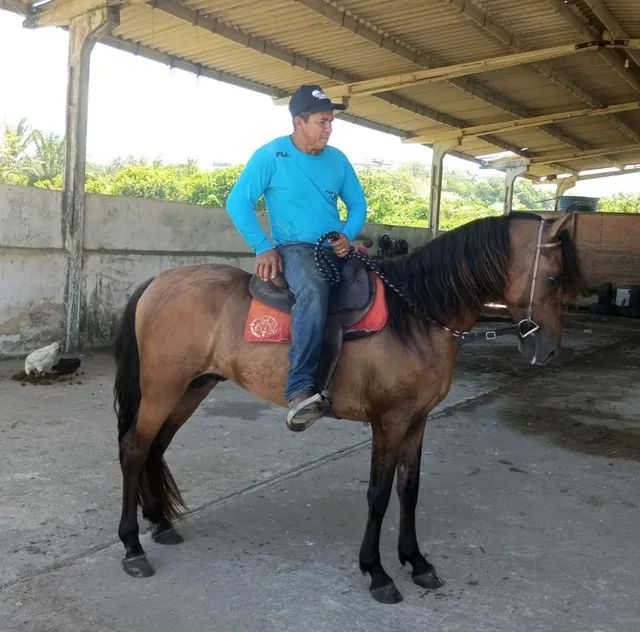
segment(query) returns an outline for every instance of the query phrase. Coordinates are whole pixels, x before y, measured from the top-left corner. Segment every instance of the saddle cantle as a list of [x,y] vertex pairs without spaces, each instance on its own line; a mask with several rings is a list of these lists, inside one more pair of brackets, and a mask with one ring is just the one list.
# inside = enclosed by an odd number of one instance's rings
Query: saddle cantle
[[[351,340],[371,335],[382,329],[386,324],[388,316],[383,283],[375,273],[367,270],[363,263],[353,258],[345,262],[342,273],[343,281],[331,290],[327,321],[323,341],[322,355],[318,372],[317,383],[319,391],[327,393],[336,370],[343,340]],[[295,300],[288,286],[279,287],[254,275],[250,280],[249,289],[252,298],[244,333],[244,340],[248,342],[290,343],[291,321],[291,307]]]
[[[363,263],[356,259],[348,259],[345,263],[342,270],[342,282],[331,290],[328,309],[329,315],[344,311],[355,311],[365,309],[371,306],[375,292],[375,278],[369,275],[367,270]],[[269,281],[265,282],[254,274],[250,280],[249,289],[250,295],[265,304],[278,310],[289,313],[295,300],[287,285],[280,287]]]

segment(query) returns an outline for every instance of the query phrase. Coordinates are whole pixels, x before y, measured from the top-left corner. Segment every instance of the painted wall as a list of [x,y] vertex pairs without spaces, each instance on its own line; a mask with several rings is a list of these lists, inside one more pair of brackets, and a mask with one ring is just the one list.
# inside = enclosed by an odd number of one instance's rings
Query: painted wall
[[[101,347],[111,343],[118,318],[130,294],[138,284],[168,268],[195,263],[212,262],[234,265],[249,271],[253,268],[254,256],[232,225],[225,211],[219,208],[142,199],[87,195],[85,220],[83,304],[81,329],[84,348]],[[29,187],[0,185],[0,357],[21,356],[40,346],[64,338],[66,311],[64,300],[67,271],[67,258],[63,247],[61,217],[62,194]],[[413,249],[427,240],[428,230],[367,224],[359,238],[376,241],[381,234],[388,233],[393,239],[404,238]],[[266,216],[261,216],[261,221],[266,227]]]

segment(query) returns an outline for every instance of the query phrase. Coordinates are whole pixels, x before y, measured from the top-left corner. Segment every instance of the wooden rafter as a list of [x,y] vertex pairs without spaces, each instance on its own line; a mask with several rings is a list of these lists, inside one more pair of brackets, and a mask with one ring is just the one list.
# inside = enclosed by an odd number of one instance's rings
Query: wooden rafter
[[542,125],[570,120],[583,117],[604,116],[626,111],[630,111],[640,109],[640,101],[595,108],[585,108],[574,110],[493,123],[449,130],[441,132],[425,132],[404,140],[405,143],[430,143],[457,138],[460,142],[464,139],[477,137],[492,133],[501,133],[525,128],[538,127]]
[[51,0],[50,2],[33,8],[29,16],[25,21],[25,26],[30,27],[55,26],[67,26],[71,20],[82,15],[111,6],[116,6],[124,4],[139,4],[146,0]]
[[[575,31],[590,39],[598,35],[597,31],[577,15],[564,0],[547,0],[547,2]],[[617,74],[633,88],[640,93],[640,76],[627,67],[624,59],[617,55],[615,51],[604,49],[598,51],[600,56],[608,63]]]
[[[498,22],[487,10],[482,7],[479,0],[472,3],[465,0],[444,0],[488,34],[495,38],[514,52],[519,52],[530,48],[523,39]],[[540,61],[529,65],[554,83],[571,94],[579,100],[593,107],[603,107],[605,104],[575,83],[571,77],[564,72],[555,68],[548,61]],[[605,117],[615,128],[632,140],[640,143],[640,135],[617,116],[613,115]],[[595,37],[595,32],[591,32],[586,35],[586,40]],[[557,129],[554,125],[542,129],[546,131]]]
[[[315,13],[321,15],[339,27],[347,30],[368,42],[425,69],[443,65],[433,57],[415,49],[401,40],[376,27],[370,20],[362,20],[351,11],[349,13],[326,0],[296,0],[297,3],[303,5]],[[454,86],[469,95],[500,110],[518,117],[534,116],[533,112],[503,94],[488,89],[470,77],[448,79],[447,84]],[[564,133],[555,125],[540,126],[540,131],[552,138],[577,149],[585,149],[585,146],[576,139]],[[483,139],[497,147],[504,147],[504,141],[492,135]],[[557,165],[560,170],[571,171],[566,165]],[[456,0],[466,6],[473,5],[466,0]],[[593,106],[602,105],[594,100]],[[520,153],[518,147],[512,153]],[[554,76],[553,80],[559,82],[558,78]]]
[[[577,181],[593,179],[597,179],[609,176],[616,176],[636,173],[640,173],[640,167],[632,167],[613,172],[608,172],[588,173],[584,175],[580,175],[577,177]],[[551,174],[539,176],[539,178],[546,178],[545,180],[540,182],[549,183],[558,182],[562,180],[557,174]]]
[[407,72],[328,88],[324,91],[331,97],[344,97],[365,96],[385,91],[403,88],[418,84],[425,84],[493,71],[543,60],[591,51],[596,51],[603,47],[619,48],[623,47],[640,48],[640,39],[630,39],[620,43],[596,41],[571,44],[483,59],[424,70]]
[[[585,2],[590,8],[606,29],[608,30],[612,37],[622,39],[628,37],[627,33],[618,21],[609,10],[602,0],[585,0]],[[640,68],[640,53],[634,50],[627,50],[627,54]]]
[[[549,164],[555,162],[561,162],[585,159],[630,151],[636,151],[640,150],[640,144],[630,144],[626,145],[617,145],[591,149],[586,151],[570,152],[555,152],[534,156],[529,159],[531,165],[538,165]],[[484,164],[491,167],[502,166],[513,163],[513,159],[507,161],[503,160],[493,161],[488,161]]]

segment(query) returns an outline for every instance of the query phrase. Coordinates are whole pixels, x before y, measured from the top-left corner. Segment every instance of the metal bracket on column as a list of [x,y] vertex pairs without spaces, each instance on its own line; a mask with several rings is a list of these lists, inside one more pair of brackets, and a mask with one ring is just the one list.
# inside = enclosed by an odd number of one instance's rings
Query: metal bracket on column
[[432,148],[433,154],[432,159],[430,189],[429,222],[429,228],[433,239],[437,236],[439,225],[440,206],[443,168],[443,160],[445,155],[460,144],[458,138],[449,140],[433,143]]
[[528,159],[523,159],[506,168],[505,171],[506,175],[505,180],[504,214],[507,215],[512,212],[514,185],[517,177],[527,172],[530,162]]
[[559,199],[563,194],[566,191],[572,188],[576,185],[578,179],[577,176],[571,176],[558,180],[556,187],[556,191],[554,211],[558,211]]
[[118,22],[118,7],[109,7],[74,17],[69,24],[68,80],[66,116],[66,147],[62,210],[62,225],[64,244],[68,259],[65,299],[67,314],[65,338],[65,351],[76,351],[80,345],[80,320],[82,293],[85,198],[84,190],[86,165],[86,146],[90,56],[93,46],[98,38],[109,32]]

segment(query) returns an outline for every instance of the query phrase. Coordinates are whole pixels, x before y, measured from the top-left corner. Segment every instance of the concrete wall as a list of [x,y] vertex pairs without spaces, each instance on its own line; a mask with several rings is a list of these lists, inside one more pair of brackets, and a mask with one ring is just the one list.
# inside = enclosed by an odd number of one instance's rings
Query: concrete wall
[[[204,262],[226,263],[251,271],[255,257],[234,228],[224,209],[151,200],[87,195],[85,223],[83,303],[81,328],[83,345],[88,348],[111,344],[118,318],[132,290],[143,281],[171,267]],[[65,290],[67,274],[67,258],[63,248],[61,218],[61,193],[26,187],[0,185],[0,357],[20,356],[55,339],[63,341],[66,321]],[[379,235],[387,232],[393,239],[404,238],[412,249],[427,240],[428,230],[367,224],[360,238],[376,241]],[[266,226],[266,216],[260,220]]]
[[64,331],[66,312],[64,301],[67,265],[62,245],[61,206],[61,193],[24,187],[0,186],[0,356],[16,354],[31,349],[42,343],[61,338]]
[[[576,214],[574,223],[570,228],[582,266],[586,288],[595,289],[603,282],[610,282],[619,287],[627,287],[640,284],[640,214],[584,212]],[[544,217],[553,218],[557,213],[541,213]]]

